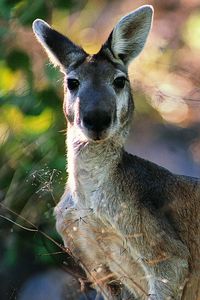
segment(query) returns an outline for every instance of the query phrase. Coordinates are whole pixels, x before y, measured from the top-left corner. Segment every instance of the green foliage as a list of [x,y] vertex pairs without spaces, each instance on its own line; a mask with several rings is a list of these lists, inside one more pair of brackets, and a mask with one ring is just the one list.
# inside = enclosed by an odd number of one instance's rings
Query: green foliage
[[0,30],[0,71],[1,75],[0,82],[0,201],[4,205],[0,207],[0,214],[6,218],[0,218],[0,276],[1,280],[0,287],[2,300],[4,297],[4,290],[10,290],[12,283],[17,286],[23,278],[28,276],[34,270],[48,267],[54,265],[59,266],[64,256],[56,256],[48,254],[61,250],[51,240],[39,233],[30,232],[14,224],[13,221],[26,228],[31,228],[33,224],[56,241],[60,239],[56,233],[53,215],[53,208],[61,195],[66,181],[65,160],[65,121],[62,110],[62,74],[44,61],[43,66],[39,66],[40,70],[35,69],[33,64],[39,64],[38,57],[34,60],[31,51],[34,43],[38,44],[30,33],[27,39],[19,43],[20,30],[31,30],[30,25],[35,18],[41,18],[48,19],[56,8],[65,7],[69,10],[74,1],[44,1],[40,0],[32,1],[22,1],[0,1],[0,12],[2,19]]
[[19,49],[14,49],[7,55],[6,60],[7,65],[11,70],[15,71],[21,69],[25,71],[26,72],[30,70],[30,67],[31,65],[29,56],[23,51]]
[[26,0],[28,1],[22,0],[24,1],[20,1],[14,6],[13,11],[13,16],[18,19],[21,24],[25,26],[29,26],[36,18],[43,18],[47,19],[49,10],[48,7],[48,3],[47,1],[35,0],[36,1]]

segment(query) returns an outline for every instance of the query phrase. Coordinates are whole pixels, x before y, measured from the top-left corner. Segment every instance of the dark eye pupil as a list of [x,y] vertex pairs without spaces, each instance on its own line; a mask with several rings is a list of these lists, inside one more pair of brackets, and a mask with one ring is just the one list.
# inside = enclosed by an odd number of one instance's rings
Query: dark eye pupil
[[79,86],[79,81],[76,79],[68,78],[67,81],[67,85],[69,90],[73,90],[72,91],[77,89]]
[[122,77],[117,77],[114,81],[114,86],[119,89],[120,89],[124,88],[126,80],[126,78],[121,76]]

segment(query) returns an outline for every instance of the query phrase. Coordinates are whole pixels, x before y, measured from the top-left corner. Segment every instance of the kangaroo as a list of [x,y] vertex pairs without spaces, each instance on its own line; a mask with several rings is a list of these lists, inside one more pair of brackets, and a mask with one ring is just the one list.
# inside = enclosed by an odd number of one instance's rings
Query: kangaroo
[[107,300],[132,299],[164,300],[171,299],[200,300],[200,179],[173,174],[169,171],[153,163],[128,153],[123,148],[128,135],[134,111],[134,103],[128,75],[128,65],[142,51],[151,28],[153,13],[153,6],[145,5],[123,17],[116,25],[105,43],[97,54],[90,55],[66,37],[53,29],[44,21],[38,19],[33,22],[34,33],[54,64],[59,67],[64,75],[64,102],[63,107],[67,122],[67,157],[68,179],[64,194],[55,209],[57,229],[71,253],[84,269],[94,288]]

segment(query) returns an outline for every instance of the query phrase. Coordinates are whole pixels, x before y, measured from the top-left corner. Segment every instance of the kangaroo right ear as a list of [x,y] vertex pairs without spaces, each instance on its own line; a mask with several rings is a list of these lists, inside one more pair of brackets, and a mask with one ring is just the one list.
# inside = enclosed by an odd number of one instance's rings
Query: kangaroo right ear
[[47,23],[42,20],[38,19],[36,19],[33,23],[33,30],[38,40],[41,44],[47,53],[51,61],[56,66],[60,66],[62,70],[64,66],[64,68],[66,68],[73,62],[78,60],[81,59],[87,55],[84,51],[84,50],[79,47],[72,42],[66,37],[60,33],[50,27]]
[[126,65],[128,65],[132,59],[139,55],[143,48],[146,42],[149,32],[151,28],[153,13],[153,7],[150,5],[145,5],[140,7],[136,10],[123,17],[117,24],[114,28],[107,41],[104,45],[104,48],[108,48],[111,51],[115,58],[119,59]]

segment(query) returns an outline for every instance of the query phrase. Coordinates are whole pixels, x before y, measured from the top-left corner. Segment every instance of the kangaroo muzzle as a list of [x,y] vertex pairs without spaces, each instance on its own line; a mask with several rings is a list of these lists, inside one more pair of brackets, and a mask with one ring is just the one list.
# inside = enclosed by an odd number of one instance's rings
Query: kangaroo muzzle
[[110,126],[111,122],[111,117],[107,112],[101,111],[97,111],[93,110],[95,111],[91,111],[86,114],[83,119],[83,125],[89,130],[100,132],[106,129]]
[[99,140],[104,139],[108,136],[109,128],[111,127],[112,121],[112,113],[108,111],[104,110],[96,109],[91,110],[85,111],[82,117],[82,127],[88,137],[93,140]]

